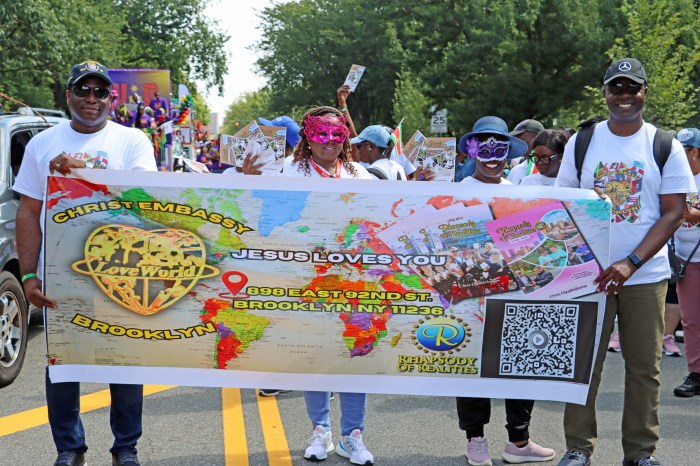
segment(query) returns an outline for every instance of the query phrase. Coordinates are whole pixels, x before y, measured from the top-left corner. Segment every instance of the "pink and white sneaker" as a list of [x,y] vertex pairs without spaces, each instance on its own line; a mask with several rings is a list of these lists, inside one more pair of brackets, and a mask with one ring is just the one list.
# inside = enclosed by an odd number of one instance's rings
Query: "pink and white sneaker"
[[542,462],[552,460],[556,454],[554,450],[550,448],[543,447],[528,439],[528,443],[524,447],[519,447],[508,441],[506,444],[502,457],[506,462],[511,463]]
[[621,350],[619,337],[619,333],[620,332],[616,331],[615,332],[611,338],[608,345],[608,351],[611,352],[620,352]]
[[667,356],[676,357],[681,357],[681,351],[675,340],[674,336],[669,334],[664,336],[662,345],[663,351]]
[[474,466],[492,466],[492,459],[489,452],[487,439],[483,437],[473,437],[468,440],[466,453],[465,453],[469,465]]

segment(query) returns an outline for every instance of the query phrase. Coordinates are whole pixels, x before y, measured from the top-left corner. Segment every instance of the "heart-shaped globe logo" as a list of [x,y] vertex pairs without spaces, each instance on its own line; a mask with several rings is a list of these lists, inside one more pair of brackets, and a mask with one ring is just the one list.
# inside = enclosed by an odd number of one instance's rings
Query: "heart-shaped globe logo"
[[110,224],[102,226],[94,230],[86,241],[84,251],[85,259],[72,264],[72,268],[78,273],[91,276],[103,292],[111,299],[125,308],[142,315],[151,315],[162,311],[173,304],[186,294],[200,279],[214,276],[219,273],[218,269],[206,264],[206,249],[201,239],[189,231],[178,229],[165,229],[145,230],[131,226]]

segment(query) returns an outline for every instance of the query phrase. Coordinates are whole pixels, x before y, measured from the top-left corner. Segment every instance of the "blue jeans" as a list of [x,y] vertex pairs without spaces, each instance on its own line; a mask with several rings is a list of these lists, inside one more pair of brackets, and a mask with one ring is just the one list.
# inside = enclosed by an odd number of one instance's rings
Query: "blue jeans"
[[[341,412],[341,417],[340,421],[341,429],[341,435],[348,435],[355,429],[363,431],[366,407],[366,394],[362,393],[339,393]],[[331,423],[330,418],[330,392],[305,391],[304,396],[306,404],[308,416],[312,422],[312,430],[316,425],[321,425],[330,430]]]
[[[86,451],[85,433],[80,416],[80,386],[78,382],[50,383],[47,366],[45,379],[49,421],[57,451]],[[114,453],[124,451],[136,452],[136,444],[142,433],[143,385],[110,384],[111,403],[110,414],[110,425],[115,438],[113,445],[109,452]]]

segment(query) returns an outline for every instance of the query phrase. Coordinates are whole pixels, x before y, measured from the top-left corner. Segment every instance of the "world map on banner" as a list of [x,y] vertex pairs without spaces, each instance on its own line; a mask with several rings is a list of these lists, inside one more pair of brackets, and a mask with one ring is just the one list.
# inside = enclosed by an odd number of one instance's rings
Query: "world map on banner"
[[[585,303],[543,309],[551,299],[569,300],[595,292],[592,280],[607,261],[609,205],[593,198],[567,200],[387,194],[260,189],[190,188],[91,184],[78,179],[50,177],[47,201],[45,276],[47,294],[59,303],[59,309],[48,314],[47,335],[51,364],[189,368],[307,374],[340,374],[478,378],[487,371],[493,377],[587,381],[586,356],[581,329],[595,329],[597,305],[589,313]],[[564,313],[560,319],[548,318],[553,329],[541,329],[535,340],[551,344],[531,357],[565,361],[568,369],[523,367],[520,373],[513,373],[506,347],[522,344],[506,337],[505,327],[542,312]],[[487,359],[485,334],[498,346]],[[564,358],[556,355],[570,347],[577,347]],[[568,342],[555,338],[555,333],[568,335]],[[521,335],[524,345],[532,335]]]

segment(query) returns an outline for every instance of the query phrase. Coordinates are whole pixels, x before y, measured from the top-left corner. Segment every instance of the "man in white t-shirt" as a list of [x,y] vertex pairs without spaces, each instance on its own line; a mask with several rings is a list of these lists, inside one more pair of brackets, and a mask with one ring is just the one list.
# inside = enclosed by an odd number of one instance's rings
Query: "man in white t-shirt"
[[[74,168],[114,169],[119,170],[157,170],[152,146],[147,136],[140,130],[125,127],[107,120],[112,82],[105,66],[92,60],[73,66],[67,85],[66,96],[72,119],[44,131],[33,138],[28,145],[13,190],[22,195],[17,214],[17,245],[24,290],[30,303],[50,313],[57,303],[42,293],[43,205],[47,176],[56,172],[66,175]],[[78,383],[51,383],[47,369],[46,388],[49,422],[59,456],[53,466],[82,466],[85,462],[85,434],[80,417],[80,387]],[[139,466],[135,446],[142,432],[143,385],[110,384],[111,404],[110,423],[115,439],[111,449],[113,466]]]
[[622,421],[623,466],[649,466],[661,464],[654,456],[659,434],[658,409],[660,383],[659,379],[664,305],[668,279],[670,275],[666,243],[680,224],[684,213],[686,194],[695,190],[695,183],[681,144],[674,139],[670,156],[661,170],[653,157],[653,142],[657,128],[643,121],[642,113],[647,91],[647,74],[641,63],[634,58],[625,58],[611,64],[605,75],[603,93],[609,112],[609,119],[596,125],[583,163],[580,180],[576,169],[574,151],[577,133],[567,145],[555,186],[592,188],[605,193],[612,203],[612,214],[610,240],[610,265],[595,279],[599,290],[605,290],[608,295],[602,333],[586,405],[566,404],[564,424],[568,450],[560,462],[560,466],[588,466],[597,438],[595,404],[606,350],[616,316],[625,366],[625,397]]

